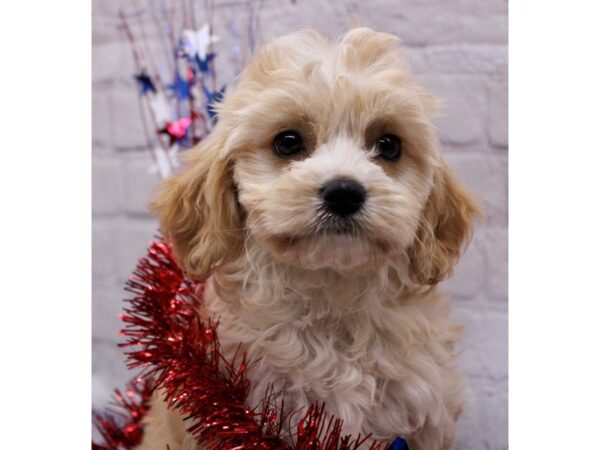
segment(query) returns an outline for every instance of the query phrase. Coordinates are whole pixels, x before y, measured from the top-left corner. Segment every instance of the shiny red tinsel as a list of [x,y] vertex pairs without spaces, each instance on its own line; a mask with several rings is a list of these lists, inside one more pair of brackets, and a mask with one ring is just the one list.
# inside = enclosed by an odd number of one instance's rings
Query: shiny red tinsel
[[[282,405],[274,404],[274,392],[267,392],[261,407],[252,409],[245,403],[249,388],[246,356],[242,355],[234,361],[227,361],[221,353],[217,333],[217,324],[202,322],[197,310],[203,291],[203,283],[195,283],[182,272],[174,261],[170,246],[163,241],[151,242],[146,258],[141,259],[133,275],[127,284],[127,290],[134,295],[121,318],[126,324],[122,334],[129,338],[122,346],[131,348],[127,353],[130,367],[144,367],[143,386],[134,383],[126,392],[128,400],[117,391],[117,402],[123,411],[121,421],[117,421],[109,414],[94,414],[94,422],[104,440],[103,444],[93,444],[93,448],[111,450],[131,450],[141,441],[143,430],[141,421],[147,410],[147,403],[153,389],[160,388],[170,407],[182,411],[190,425],[188,430],[207,450],[244,449],[283,450],[358,450],[368,437],[341,436],[342,421],[324,412],[324,405],[312,404],[293,425],[294,414],[286,414]],[[383,450],[389,447],[385,444],[375,442],[368,445],[368,450]],[[292,429],[292,436],[284,441],[283,436]]]
[[114,401],[108,413],[93,413],[93,421],[96,428],[104,440],[102,444],[92,443],[92,450],[131,450],[141,442],[143,431],[142,421],[148,409],[148,403],[154,389],[154,383],[152,379],[139,377],[129,383],[125,391],[115,390]]

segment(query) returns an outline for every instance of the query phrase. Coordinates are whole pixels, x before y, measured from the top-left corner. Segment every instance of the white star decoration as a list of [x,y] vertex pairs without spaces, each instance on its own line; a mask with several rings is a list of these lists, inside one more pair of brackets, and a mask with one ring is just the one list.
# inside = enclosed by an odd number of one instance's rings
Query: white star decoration
[[209,24],[205,24],[198,31],[188,30],[184,30],[182,34],[187,54],[193,57],[197,56],[202,60],[206,59],[210,45],[218,42],[219,38],[218,36],[210,34]]

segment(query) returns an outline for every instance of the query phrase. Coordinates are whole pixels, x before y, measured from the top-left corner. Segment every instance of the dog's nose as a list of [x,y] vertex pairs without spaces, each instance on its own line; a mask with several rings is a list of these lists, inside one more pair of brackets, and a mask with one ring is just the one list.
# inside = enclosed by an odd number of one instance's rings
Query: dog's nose
[[336,214],[343,217],[348,216],[360,210],[366,199],[366,192],[363,186],[359,183],[353,180],[345,178],[338,178],[326,182],[322,187],[320,194],[327,209]]

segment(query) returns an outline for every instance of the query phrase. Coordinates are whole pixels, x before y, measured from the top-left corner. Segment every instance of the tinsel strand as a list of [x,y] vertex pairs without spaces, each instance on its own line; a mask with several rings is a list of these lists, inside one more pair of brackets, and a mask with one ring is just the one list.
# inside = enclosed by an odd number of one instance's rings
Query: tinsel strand
[[101,413],[93,412],[92,416],[94,425],[104,440],[103,444],[92,443],[92,450],[132,450],[140,443],[143,435],[143,428],[142,421],[148,409],[148,403],[154,389],[154,381],[149,377],[139,377],[129,383],[125,391],[115,390],[113,402],[108,413]]
[[[146,258],[141,259],[126,288],[133,296],[122,315],[125,327],[121,333],[128,338],[122,346],[128,348],[127,354],[130,368],[143,367],[143,379],[155,379],[155,389],[160,389],[170,407],[179,410],[190,425],[188,430],[206,450],[236,449],[281,450],[357,450],[369,440],[370,436],[360,437],[342,436],[342,421],[326,413],[324,404],[312,404],[298,421],[293,425],[295,414],[284,412],[284,405],[276,403],[277,394],[269,389],[259,407],[251,408],[246,403],[250,383],[247,376],[248,362],[245,354],[229,362],[220,351],[216,322],[203,323],[197,311],[202,299],[204,284],[194,282],[181,271],[175,262],[170,246],[164,240],[150,243]],[[384,450],[390,446],[373,441],[364,450]],[[106,434],[112,429],[101,424],[104,428],[103,438],[108,442]],[[121,447],[96,447],[111,450]],[[284,433],[290,433],[288,440],[284,438]]]

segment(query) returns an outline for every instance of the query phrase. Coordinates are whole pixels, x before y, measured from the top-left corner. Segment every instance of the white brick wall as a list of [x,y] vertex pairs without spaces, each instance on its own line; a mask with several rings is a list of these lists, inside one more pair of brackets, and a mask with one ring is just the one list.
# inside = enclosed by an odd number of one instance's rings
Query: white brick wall
[[[461,364],[468,379],[466,408],[460,422],[457,450],[499,450],[507,448],[507,252],[508,193],[507,178],[508,156],[507,121],[507,0],[378,0],[361,1],[295,0],[264,0],[260,15],[262,38],[267,39],[304,26],[317,27],[332,34],[343,32],[351,22],[351,15],[357,16],[361,24],[399,35],[406,45],[407,58],[425,86],[444,101],[443,114],[438,121],[446,158],[467,186],[481,197],[487,214],[486,223],[478,229],[473,242],[446,288],[453,293],[455,319],[465,325]],[[117,316],[122,307],[123,284],[155,232],[157,222],[144,210],[150,190],[158,178],[148,171],[150,160],[140,119],[135,86],[132,79],[134,68],[127,42],[117,27],[116,11],[119,6],[132,7],[127,0],[93,0],[93,324],[93,404],[100,409],[105,405],[113,388],[121,386],[131,375],[126,371],[121,352],[116,346],[120,324]],[[219,61],[219,74],[233,73],[229,59],[224,55]],[[217,22],[239,13],[231,8],[216,11]],[[156,46],[155,30],[148,26],[147,33],[152,46]],[[196,2],[199,12],[204,2]]]

